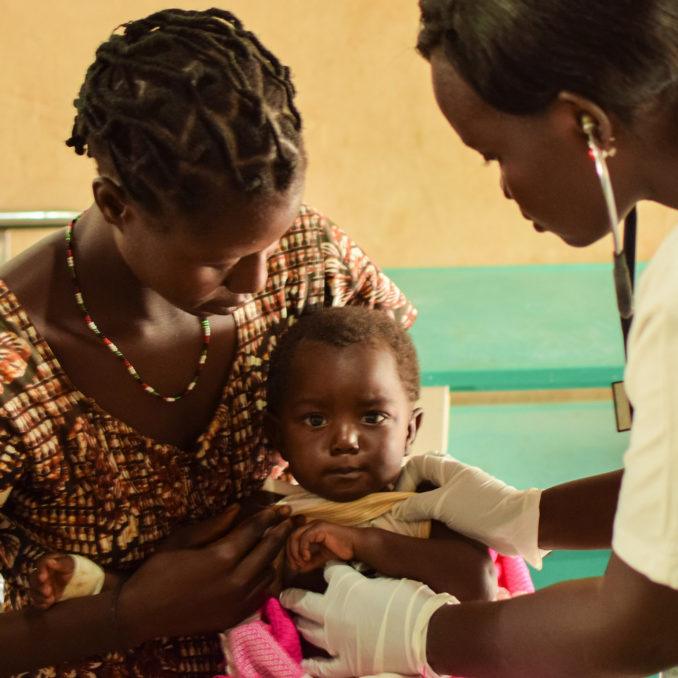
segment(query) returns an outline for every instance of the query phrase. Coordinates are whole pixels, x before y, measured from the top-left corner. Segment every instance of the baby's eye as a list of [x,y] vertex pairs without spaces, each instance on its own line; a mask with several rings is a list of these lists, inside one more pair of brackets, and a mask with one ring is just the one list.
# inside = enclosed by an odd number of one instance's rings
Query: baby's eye
[[312,413],[304,416],[303,421],[306,425],[312,428],[318,428],[322,427],[326,425],[327,421],[324,415],[317,413]]
[[387,419],[387,415],[382,412],[378,412],[368,412],[362,416],[362,423],[370,425],[377,425],[383,423]]

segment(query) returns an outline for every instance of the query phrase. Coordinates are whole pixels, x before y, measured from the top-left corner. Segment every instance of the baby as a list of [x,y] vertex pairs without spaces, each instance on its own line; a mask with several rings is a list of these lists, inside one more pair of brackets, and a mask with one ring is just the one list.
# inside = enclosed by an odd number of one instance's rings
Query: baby
[[[299,573],[317,569],[330,559],[356,561],[386,576],[418,579],[437,592],[450,592],[462,601],[492,598],[496,591],[496,576],[486,548],[456,534],[439,523],[397,521],[389,510],[405,495],[393,491],[401,474],[403,460],[416,436],[424,414],[416,405],[420,392],[419,370],[415,348],[408,334],[385,313],[357,307],[327,309],[301,318],[282,338],[271,359],[268,384],[267,435],[286,461],[300,489],[283,499],[294,511],[314,520],[292,534],[287,546],[288,566]],[[438,567],[443,562],[456,562],[458,567]]]

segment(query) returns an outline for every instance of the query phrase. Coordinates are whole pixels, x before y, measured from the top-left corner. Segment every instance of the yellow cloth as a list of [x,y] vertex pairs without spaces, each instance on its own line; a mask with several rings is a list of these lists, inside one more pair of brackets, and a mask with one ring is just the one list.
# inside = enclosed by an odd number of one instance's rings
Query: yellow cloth
[[427,539],[430,534],[431,521],[427,520],[408,522],[396,520],[388,514],[395,505],[413,495],[413,492],[382,492],[374,493],[350,502],[335,502],[323,499],[314,494],[300,490],[283,498],[279,503],[289,505],[293,514],[302,514],[310,520],[323,520],[346,526],[368,526],[378,527],[393,532]]

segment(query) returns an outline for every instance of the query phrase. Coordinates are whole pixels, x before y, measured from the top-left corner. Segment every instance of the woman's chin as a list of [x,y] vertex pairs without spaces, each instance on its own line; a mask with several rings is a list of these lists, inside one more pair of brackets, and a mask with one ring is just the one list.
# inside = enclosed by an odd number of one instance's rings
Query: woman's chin
[[604,237],[610,232],[606,230],[593,232],[589,231],[579,231],[573,232],[569,230],[564,232],[533,221],[533,226],[536,231],[540,233],[550,232],[560,238],[563,242],[569,246],[577,248],[584,248],[589,246]]

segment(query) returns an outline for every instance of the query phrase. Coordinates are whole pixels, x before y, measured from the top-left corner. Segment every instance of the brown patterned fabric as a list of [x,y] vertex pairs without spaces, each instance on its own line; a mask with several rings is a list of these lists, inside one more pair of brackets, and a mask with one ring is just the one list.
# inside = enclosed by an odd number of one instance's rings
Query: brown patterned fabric
[[[0,503],[7,497],[0,511],[0,573],[5,580],[5,609],[18,609],[27,604],[27,575],[37,557],[51,550],[85,555],[105,568],[131,569],[148,557],[177,524],[210,516],[259,488],[275,460],[262,435],[261,417],[265,402],[265,380],[268,358],[276,340],[292,320],[311,307],[354,304],[390,309],[406,327],[412,323],[416,313],[398,289],[341,230],[320,215],[305,206],[269,262],[269,279],[265,290],[235,312],[238,341],[231,377],[210,425],[190,450],[150,441],[104,411],[71,384],[45,341],[39,335],[11,290],[0,281]],[[212,676],[219,672],[222,654],[217,636],[154,640],[128,653],[114,653],[73,666],[43,669],[25,676]]]

